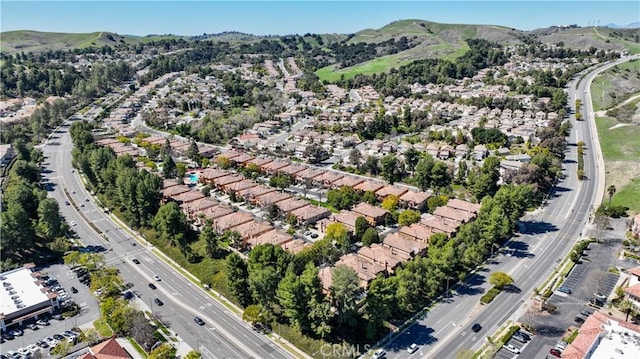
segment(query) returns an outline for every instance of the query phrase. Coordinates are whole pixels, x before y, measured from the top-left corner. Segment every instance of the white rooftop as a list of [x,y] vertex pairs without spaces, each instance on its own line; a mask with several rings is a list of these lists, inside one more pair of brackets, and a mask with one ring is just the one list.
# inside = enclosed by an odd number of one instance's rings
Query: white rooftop
[[640,332],[621,326],[617,321],[610,320],[601,327],[607,332],[601,334],[599,343],[589,357],[590,358],[625,359],[626,358],[640,358]]
[[[35,284],[36,279],[31,276],[32,271],[25,268],[20,268],[9,271],[0,274],[0,313],[9,316],[13,313],[19,310],[25,309],[49,300],[48,296],[41,291],[42,286]],[[13,298],[20,301],[24,307],[19,308]]]

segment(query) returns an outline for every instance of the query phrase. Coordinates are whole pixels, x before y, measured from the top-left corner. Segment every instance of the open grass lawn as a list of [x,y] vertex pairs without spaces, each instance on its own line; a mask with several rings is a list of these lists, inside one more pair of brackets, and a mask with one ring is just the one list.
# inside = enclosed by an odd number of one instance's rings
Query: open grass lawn
[[112,336],[113,335],[113,331],[111,330],[109,326],[100,319],[97,320],[92,323],[100,335],[104,338],[107,338]]
[[[640,213],[640,178],[636,178],[628,184],[622,188],[617,190],[612,199],[612,206],[624,206],[629,208],[631,212],[636,213]],[[608,203],[608,198],[605,198],[605,203]]]
[[596,120],[601,147],[605,161],[611,161],[615,160],[626,161],[640,161],[640,127],[632,125],[623,126],[610,130],[608,129],[619,123],[615,120],[610,118],[602,118],[598,117]]
[[590,90],[593,103],[593,107],[595,111],[606,110],[625,100],[640,87],[640,61],[628,61],[605,71],[596,77],[592,82]]
[[382,73],[394,67],[398,67],[410,62],[409,60],[405,61],[400,61],[397,55],[391,55],[387,56],[381,57],[369,61],[346,68],[336,70],[334,65],[327,66],[316,71],[316,73],[322,82],[324,80],[332,82],[340,80],[340,79],[343,74],[346,79],[351,78],[358,74],[370,75],[376,73]]

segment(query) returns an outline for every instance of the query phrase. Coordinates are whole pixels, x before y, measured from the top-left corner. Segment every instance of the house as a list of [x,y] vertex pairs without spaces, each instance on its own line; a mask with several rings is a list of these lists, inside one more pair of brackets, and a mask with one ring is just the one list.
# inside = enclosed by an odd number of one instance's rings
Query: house
[[220,234],[224,233],[224,232],[242,224],[254,221],[254,217],[250,215],[243,212],[234,212],[218,218],[212,220],[212,224],[214,231]]
[[311,167],[306,168],[306,169],[295,174],[294,178],[297,183],[304,183],[308,180],[312,180],[316,177],[322,175],[325,171]]
[[176,185],[178,186],[173,186],[166,188],[162,190],[162,196],[164,201],[166,202],[166,200],[171,199],[179,194],[191,191],[191,190],[192,189],[185,185]]
[[485,158],[488,154],[488,150],[485,145],[479,144],[474,147],[473,157],[474,159],[479,161]]
[[215,200],[210,197],[205,197],[193,201],[181,204],[180,206],[183,211],[188,219],[194,220],[196,213],[200,212],[209,208],[219,205],[219,202]]
[[231,164],[234,165],[244,166],[249,163],[249,161],[253,160],[255,157],[251,155],[244,153],[242,153],[238,156],[236,156],[231,159],[230,160]]
[[434,234],[431,229],[425,226],[418,223],[414,223],[409,226],[402,226],[398,232],[402,237],[409,239],[418,241],[422,241],[428,244],[430,236]]
[[636,308],[638,310],[640,310],[640,265],[639,267],[635,267],[631,269],[627,270],[627,272],[630,276],[629,277],[628,287],[624,289],[625,294],[626,298],[630,300]]
[[236,182],[241,182],[244,178],[242,175],[238,174],[230,174],[230,175],[218,178],[213,181],[214,186],[220,190],[224,190],[227,186]]
[[335,263],[335,267],[342,265],[352,268],[357,274],[360,281],[360,286],[365,289],[367,289],[372,280],[379,274],[385,272],[385,267],[374,263],[354,253],[350,253],[345,255],[344,255]]
[[325,171],[324,173],[320,175],[313,178],[314,185],[315,184],[320,185],[327,188],[327,187],[331,187],[333,183],[344,177],[344,175],[336,172],[329,171]]
[[352,212],[360,215],[365,217],[369,223],[373,226],[379,225],[384,223],[387,215],[389,215],[389,212],[381,208],[373,206],[367,203],[362,202],[355,206],[352,210]]
[[636,214],[633,218],[630,224],[630,229],[631,233],[636,239],[640,239],[640,214]]
[[275,246],[281,246],[293,240],[294,237],[284,232],[277,230],[272,230],[255,237],[249,238],[246,243],[248,248],[252,248],[258,245],[267,244],[271,244]]
[[358,250],[357,255],[366,259],[377,265],[383,266],[388,273],[393,273],[393,272],[397,266],[411,258],[409,255],[399,251],[393,251],[392,248],[376,243],[375,243],[370,246],[365,246]]
[[260,167],[262,171],[268,175],[275,175],[281,169],[290,165],[290,163],[285,161],[280,160],[276,160],[265,164]]
[[262,156],[260,156],[248,161],[247,165],[249,164],[253,164],[255,165],[262,171],[263,166],[273,161],[273,159],[268,157]]
[[229,215],[235,211],[230,207],[223,205],[219,205],[217,206],[211,207],[194,213],[195,217],[198,224],[202,225],[208,220],[212,221],[223,216]]
[[396,186],[391,185],[387,185],[377,191],[375,191],[375,194],[378,199],[382,200],[388,196],[393,195],[397,196],[398,198],[408,191],[408,189]]
[[454,152],[455,154],[455,149],[451,146],[447,144],[448,145],[445,145],[439,149],[438,158],[442,160],[447,160]]
[[301,209],[310,205],[308,202],[294,198],[295,197],[290,197],[279,202],[275,203],[283,217],[286,218],[290,216],[294,210]]
[[232,228],[232,230],[237,231],[240,235],[242,239],[242,247],[245,248],[247,247],[247,241],[253,238],[258,237],[268,232],[273,231],[274,228],[266,222],[253,220],[248,222],[243,223]]
[[434,209],[433,216],[442,218],[442,223],[453,228],[457,228],[460,224],[468,222],[477,216],[474,212],[470,212],[462,210],[447,206],[441,206]]
[[349,176],[345,176],[332,183],[332,188],[337,189],[335,188],[340,188],[344,186],[348,187],[353,188],[364,181],[364,179],[356,177]]
[[451,199],[447,202],[447,206],[456,209],[468,212],[477,214],[479,211],[481,207],[481,205],[458,199]]
[[293,178],[296,174],[306,169],[308,167],[298,164],[290,164],[290,165],[283,167],[278,170],[278,174],[282,174],[287,175]]
[[430,215],[426,215],[421,219],[420,223],[431,230],[432,232],[437,233],[445,233],[450,237],[457,231],[457,226],[454,227],[444,223],[442,217],[437,217]]
[[527,154],[515,154],[513,155],[509,155],[505,156],[505,160],[511,161],[515,161],[525,163],[529,163],[531,160],[531,156]]
[[398,232],[392,233],[384,237],[382,244],[385,246],[389,247],[392,252],[396,255],[403,256],[408,256],[412,257],[424,254],[428,245],[426,242],[419,241],[408,239],[402,236]]
[[255,203],[255,199],[260,196],[269,193],[278,191],[276,189],[263,185],[258,185],[254,187],[249,187],[242,190],[236,192],[236,197],[241,196],[246,201],[251,203]]
[[130,359],[133,357],[118,343],[117,338],[113,337],[89,348],[87,353],[79,357],[81,359]]
[[162,187],[160,188],[164,189],[175,186],[180,185],[180,183],[178,180],[174,179],[163,179]]
[[293,239],[295,240],[288,241],[280,245],[284,250],[289,252],[295,255],[302,251],[304,248],[311,245],[311,243],[306,242],[300,239]]
[[373,193],[374,193],[384,187],[384,185],[376,182],[370,181],[366,181],[362,182],[353,187],[356,191],[360,191],[365,192],[369,191]]
[[236,182],[231,183],[226,185],[222,188],[224,192],[229,194],[233,192],[237,194],[236,195],[244,190],[258,186],[259,185],[255,182],[250,180],[244,179],[243,180]]
[[420,191],[421,192],[408,191],[399,198],[401,206],[421,211],[426,208],[427,201],[431,194],[431,193]]
[[426,149],[427,154],[428,154],[434,158],[437,158],[439,151],[439,145],[436,143],[433,142],[429,143]]
[[214,168],[206,168],[199,174],[198,181],[203,184],[211,184],[215,180],[218,178],[226,176],[230,174],[228,171],[220,169]]
[[464,144],[459,144],[461,145],[457,145],[455,149],[455,157],[458,158],[465,158],[469,151],[469,149],[468,145]]
[[190,190],[190,191],[182,193],[172,197],[172,199],[180,205],[182,204],[194,202],[195,201],[201,199],[205,197],[203,193],[200,191],[194,190]]
[[315,223],[322,219],[329,217],[331,213],[329,210],[323,207],[312,205],[308,205],[291,211],[291,215],[295,216],[299,225],[302,226],[307,226]]
[[292,198],[292,196],[288,194],[275,191],[277,192],[271,192],[255,197],[253,201],[258,207],[265,209],[271,205],[276,203],[287,199]]
[[353,233],[355,230],[355,223],[357,219],[360,215],[350,211],[341,211],[341,212],[333,214],[328,218],[319,222],[320,223],[319,230],[325,232],[328,225],[332,224],[337,222],[342,224],[346,227],[348,231]]

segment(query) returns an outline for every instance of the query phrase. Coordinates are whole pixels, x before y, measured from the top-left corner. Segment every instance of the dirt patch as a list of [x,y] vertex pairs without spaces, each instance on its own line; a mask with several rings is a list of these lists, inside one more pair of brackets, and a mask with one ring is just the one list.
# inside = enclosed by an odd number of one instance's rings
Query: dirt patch
[[613,185],[618,189],[622,188],[633,180],[633,179],[640,178],[640,163],[627,161],[609,161],[605,163],[606,177],[606,187]]

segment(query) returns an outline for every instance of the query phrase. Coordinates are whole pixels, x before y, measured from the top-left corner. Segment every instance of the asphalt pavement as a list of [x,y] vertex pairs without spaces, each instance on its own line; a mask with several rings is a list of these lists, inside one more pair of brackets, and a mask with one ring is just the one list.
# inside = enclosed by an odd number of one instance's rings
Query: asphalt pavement
[[[143,291],[152,280],[153,275],[161,275],[162,281],[158,286],[157,295],[161,295],[165,304],[162,308],[153,308],[161,318],[166,318],[168,326],[178,334],[181,341],[192,348],[199,348],[205,358],[283,358],[291,356],[265,335],[254,332],[251,327],[201,288],[190,282],[173,268],[157,257],[154,249],[141,243],[134,247],[132,235],[117,224],[94,202],[94,198],[86,191],[77,172],[72,168],[70,152],[73,147],[68,132],[69,121],[66,121],[47,141],[42,148],[48,164],[43,174],[44,180],[49,182],[49,195],[57,200],[61,205],[61,212],[68,222],[73,221],[78,224],[72,227],[84,245],[101,245],[109,249],[104,254],[107,262],[118,267],[125,281],[133,283],[143,296],[152,298],[153,294]],[[207,325],[200,327],[192,319],[197,315],[204,319]],[[140,257],[141,265],[136,265],[131,262],[133,256]],[[88,223],[93,223],[100,233],[93,229]],[[65,201],[69,201],[71,205],[64,205]]]

